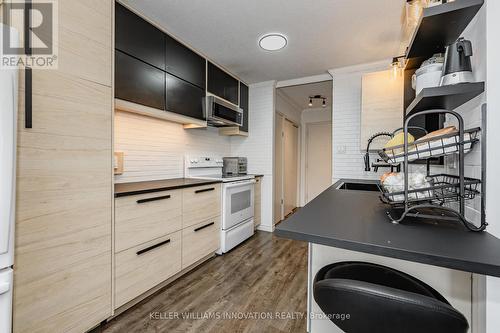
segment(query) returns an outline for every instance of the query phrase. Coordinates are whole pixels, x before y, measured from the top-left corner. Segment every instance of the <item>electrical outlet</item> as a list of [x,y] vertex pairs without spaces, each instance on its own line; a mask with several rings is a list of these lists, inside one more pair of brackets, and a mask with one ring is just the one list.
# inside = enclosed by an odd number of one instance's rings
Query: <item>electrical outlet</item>
[[346,152],[346,146],[344,145],[338,145],[337,148],[337,153],[340,154],[345,154]]

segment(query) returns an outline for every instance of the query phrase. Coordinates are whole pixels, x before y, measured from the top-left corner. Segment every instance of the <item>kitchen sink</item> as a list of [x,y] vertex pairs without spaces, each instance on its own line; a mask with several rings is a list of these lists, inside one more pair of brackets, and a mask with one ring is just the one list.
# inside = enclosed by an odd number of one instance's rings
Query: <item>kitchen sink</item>
[[336,189],[342,190],[346,190],[367,191],[373,191],[378,192],[380,191],[379,186],[378,184],[374,183],[367,183],[347,182],[342,182]]

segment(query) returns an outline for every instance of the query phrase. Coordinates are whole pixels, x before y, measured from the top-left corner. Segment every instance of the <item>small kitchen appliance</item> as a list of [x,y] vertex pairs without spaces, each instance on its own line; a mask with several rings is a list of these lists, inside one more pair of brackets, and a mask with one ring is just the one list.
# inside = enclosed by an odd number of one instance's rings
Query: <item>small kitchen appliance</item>
[[415,73],[412,77],[412,87],[415,91],[417,96],[424,88],[429,88],[441,86],[440,85],[441,80],[444,58],[443,54],[438,53],[433,55],[432,57],[423,62],[419,69],[417,69]]
[[447,47],[445,57],[445,62],[443,66],[442,76],[440,84],[442,86],[470,82],[474,82],[470,57],[473,55],[472,42],[461,37],[454,43]]
[[246,175],[247,173],[247,158],[245,157],[224,157],[223,160],[223,166],[222,173],[225,175]]

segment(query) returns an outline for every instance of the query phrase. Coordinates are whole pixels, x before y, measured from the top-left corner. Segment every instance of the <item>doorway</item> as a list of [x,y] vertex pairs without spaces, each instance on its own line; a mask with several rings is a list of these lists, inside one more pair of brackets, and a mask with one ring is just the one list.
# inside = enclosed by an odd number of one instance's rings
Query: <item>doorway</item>
[[298,84],[283,86],[276,89],[274,160],[274,224],[284,219],[288,215],[311,200],[329,186],[332,180],[332,150],[332,112],[333,84],[332,80],[324,80],[312,83]]
[[306,123],[305,148],[305,202],[306,204],[330,186],[332,179],[332,140],[331,136],[332,130],[332,125],[331,121],[324,121],[320,122]]

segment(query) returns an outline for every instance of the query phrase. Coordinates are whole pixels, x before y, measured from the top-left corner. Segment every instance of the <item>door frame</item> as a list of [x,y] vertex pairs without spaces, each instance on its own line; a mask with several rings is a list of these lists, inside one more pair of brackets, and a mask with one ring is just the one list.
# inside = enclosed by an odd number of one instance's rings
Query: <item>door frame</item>
[[[276,122],[278,122],[278,117],[283,119],[282,125],[280,129],[281,133],[274,132],[274,143],[276,143],[276,139],[277,135],[284,136],[284,127],[283,125],[285,121],[289,121],[291,124],[297,128],[297,143],[296,147],[297,151],[297,190],[296,207],[299,207],[300,201],[300,189],[301,185],[300,183],[301,165],[300,161],[301,131],[301,125],[297,123],[289,118],[282,112],[276,109],[275,116]],[[281,188],[280,192],[276,187],[276,180],[273,185],[274,189],[273,202],[273,207],[275,202],[278,195],[281,195],[280,209],[279,216],[279,221],[273,221],[274,226],[275,225],[280,222],[284,219],[284,151],[284,141],[282,138],[281,143],[281,155],[279,158],[281,162],[281,169],[279,175],[281,179]],[[275,148],[274,158],[277,159],[276,149]],[[275,179],[279,178],[278,177],[278,173],[275,174]],[[273,216],[273,220],[275,220],[276,212]],[[277,167],[274,167],[275,172],[276,171]]]
[[[333,135],[332,120],[328,121],[308,122],[305,125],[304,151],[304,190],[304,203],[307,203],[309,198],[308,191],[308,163],[309,137],[310,127],[311,125],[326,124],[330,124],[330,142],[332,142]],[[332,156],[333,158],[332,148],[331,150],[331,154],[330,158],[331,162],[330,171],[330,182],[332,181],[333,171],[333,161]],[[333,148],[333,143],[332,146]]]

